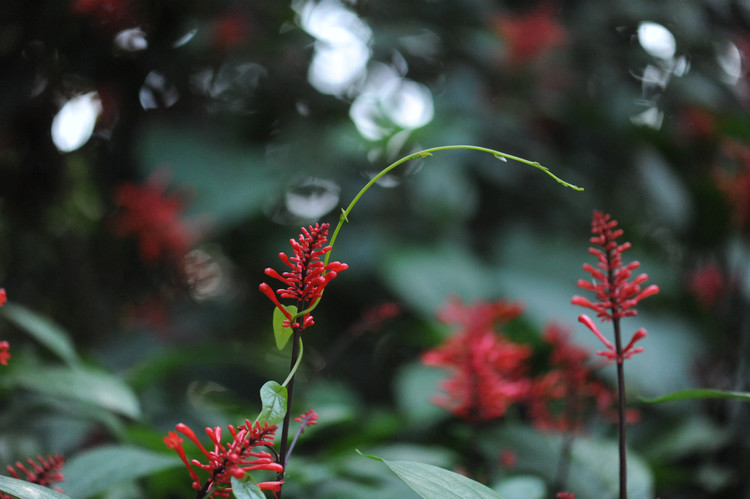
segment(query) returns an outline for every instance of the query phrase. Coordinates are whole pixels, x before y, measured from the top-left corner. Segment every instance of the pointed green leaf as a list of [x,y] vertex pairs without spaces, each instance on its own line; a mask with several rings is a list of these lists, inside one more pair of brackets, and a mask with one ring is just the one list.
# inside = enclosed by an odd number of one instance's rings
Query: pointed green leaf
[[234,477],[231,477],[231,483],[233,494],[236,499],[266,499],[265,495],[260,488],[258,484],[251,480],[243,481],[239,480]]
[[750,393],[743,392],[727,391],[712,389],[689,389],[675,392],[660,397],[649,399],[639,399],[645,403],[660,403],[674,401],[698,399],[721,398],[735,398],[750,401]]
[[[283,322],[287,318],[278,307],[274,309],[273,318],[273,330],[277,348],[281,351],[283,349],[289,340],[293,333],[293,329],[290,327],[284,327]],[[292,305],[283,307],[293,316],[297,313],[297,307]]]
[[474,499],[503,499],[500,495],[488,487],[464,476],[432,465],[411,461],[389,461],[373,456],[367,455],[357,451],[360,455],[383,463],[387,466],[403,481],[423,498],[428,499],[443,497]]
[[7,495],[21,499],[69,499],[69,496],[64,495],[53,490],[39,485],[29,483],[29,482],[9,477],[0,476],[0,491]]
[[79,359],[76,353],[72,342],[67,332],[47,318],[40,315],[27,308],[17,304],[11,303],[7,303],[0,311],[3,316],[16,326],[27,333],[44,346],[70,365],[78,364]]
[[18,385],[28,389],[55,396],[68,398],[100,407],[116,413],[136,419],[141,415],[139,402],[136,396],[127,384],[115,375],[105,371],[89,367],[70,368],[66,367],[51,367],[28,364],[18,367],[13,373],[13,381]]
[[268,381],[262,387],[260,391],[260,395],[262,403],[262,409],[258,419],[260,421],[266,421],[273,426],[281,423],[285,416],[287,408],[287,388],[274,381]]
[[[89,451],[85,451],[76,455],[65,463],[64,472],[65,479],[64,490],[72,497],[79,499],[85,499],[99,494],[121,483],[152,475],[160,471],[182,466],[182,462],[177,456],[132,446],[109,445],[95,448]],[[186,484],[189,479],[186,475]]]

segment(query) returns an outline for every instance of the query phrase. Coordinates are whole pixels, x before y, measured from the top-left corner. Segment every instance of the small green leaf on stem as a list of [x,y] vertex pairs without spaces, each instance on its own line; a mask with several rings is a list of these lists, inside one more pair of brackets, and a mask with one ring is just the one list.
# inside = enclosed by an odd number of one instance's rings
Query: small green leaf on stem
[[245,481],[241,481],[234,477],[231,477],[231,484],[233,495],[236,499],[266,499],[265,495],[257,484],[252,479]]
[[[283,313],[279,308],[275,308],[273,315],[273,330],[277,348],[281,350],[285,347],[293,333],[293,329],[290,327],[284,327],[283,322],[287,319]],[[295,316],[297,312],[297,307],[292,305],[283,307],[293,316]]]
[[499,160],[505,162],[507,162],[507,158],[504,156],[499,154],[495,154],[494,157]]
[[266,421],[272,425],[277,425],[284,419],[287,408],[287,388],[274,381],[268,381],[262,387],[260,391],[260,395],[262,403],[262,409],[256,420],[262,422]]

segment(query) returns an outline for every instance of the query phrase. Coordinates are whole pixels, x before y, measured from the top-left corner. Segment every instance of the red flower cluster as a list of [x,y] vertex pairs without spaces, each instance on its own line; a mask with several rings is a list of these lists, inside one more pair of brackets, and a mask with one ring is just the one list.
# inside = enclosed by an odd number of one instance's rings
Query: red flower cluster
[[[8,361],[11,357],[9,350],[10,344],[6,341],[0,341],[0,364],[8,366]],[[0,288],[0,306],[4,305],[7,300],[7,296],[6,291],[2,288]]]
[[[583,297],[577,295],[572,298],[572,304],[592,309],[602,321],[618,320],[623,317],[634,316],[638,313],[634,307],[643,299],[658,293],[660,289],[655,285],[650,285],[641,290],[641,286],[649,277],[644,272],[630,281],[633,271],[639,267],[641,263],[634,261],[623,267],[622,252],[632,247],[629,241],[619,245],[616,239],[623,235],[623,229],[617,229],[618,221],[611,219],[611,215],[595,211],[593,215],[591,243],[602,247],[600,248],[590,248],[589,253],[597,257],[599,263],[596,268],[589,264],[584,264],[583,269],[590,273],[593,279],[589,281],[581,279],[577,284],[582,289],[595,292],[598,301],[593,302]],[[639,329],[625,348],[620,351],[600,333],[593,321],[587,315],[583,314],[577,319],[589,328],[608,349],[598,354],[620,362],[644,350],[633,345],[647,335],[644,329]]]
[[280,299],[291,299],[296,301],[295,305],[298,311],[302,311],[310,307],[321,297],[325,287],[342,271],[347,269],[348,265],[337,261],[324,265],[321,258],[331,250],[331,246],[325,246],[329,229],[329,224],[325,223],[302,228],[298,241],[289,240],[295,254],[291,258],[284,253],[280,253],[279,257],[291,270],[280,274],[270,267],[265,270],[266,274],[284,283],[287,287],[276,290],[275,295],[268,283],[262,283],[259,288],[276,306],[285,316],[284,326],[296,329],[304,329],[314,324],[313,318],[310,313],[304,314],[301,322],[295,321],[294,316],[279,302],[276,293]]
[[[231,477],[242,479],[248,472],[256,470],[265,470],[279,473],[283,472],[283,466],[267,451],[254,451],[255,446],[273,448],[276,425],[255,423],[245,420],[245,425],[235,428],[231,425],[227,426],[233,441],[222,445],[222,427],[207,427],[205,431],[214,445],[213,451],[206,450],[189,427],[181,423],[176,426],[177,432],[169,432],[163,440],[167,447],[175,450],[186,466],[193,481],[193,488],[202,492],[204,497],[210,494],[217,497],[231,497]],[[182,433],[195,444],[207,459],[205,464],[195,459],[188,461],[182,445],[183,439],[177,433]],[[258,482],[260,490],[270,490],[275,493],[281,490],[282,481]],[[193,467],[194,466],[208,472],[209,476],[203,484]]]
[[565,29],[555,17],[551,8],[545,5],[525,14],[510,16],[501,16],[496,19],[495,26],[498,33],[505,39],[508,49],[508,62],[512,65],[527,63],[537,58],[552,48],[562,45],[566,42],[567,36]]
[[446,322],[458,324],[460,329],[443,344],[424,353],[421,360],[425,365],[450,369],[454,373],[440,385],[445,394],[434,399],[435,403],[461,418],[474,422],[488,421],[503,416],[509,406],[526,396],[530,387],[530,382],[525,376],[525,364],[532,352],[528,346],[516,344],[496,332],[496,328],[521,314],[521,307],[517,304],[500,301],[488,304],[480,303],[469,307],[458,301],[453,301],[440,313],[440,318]]
[[180,261],[195,242],[195,235],[181,219],[180,215],[184,208],[184,203],[178,196],[165,194],[166,187],[160,178],[152,177],[143,186],[127,183],[122,185],[115,191],[115,202],[122,208],[114,221],[114,231],[121,236],[133,236],[138,239],[141,257],[147,264],[154,264],[161,260]]
[[318,414],[312,408],[307,411],[299,416],[294,418],[294,421],[301,423],[299,433],[303,433],[305,428],[317,424]]
[[[20,461],[16,462],[14,466],[7,466],[6,468],[9,474],[14,478],[22,480],[46,487],[51,488],[53,483],[65,481],[61,471],[65,459],[59,455],[45,457],[37,456],[38,463],[31,458],[27,458],[28,467]],[[0,493],[0,499],[13,499],[11,496]],[[63,491],[57,487],[53,489],[59,492]]]
[[[569,339],[569,333],[556,325],[549,325],[545,331],[542,339],[552,347],[549,359],[552,369],[536,378],[530,393],[528,405],[530,418],[535,427],[541,430],[550,430],[564,432],[579,432],[583,430],[586,417],[593,408],[608,417],[617,417],[614,411],[616,400],[615,393],[608,387],[593,377],[593,372],[586,364],[589,354],[586,350],[575,346]],[[632,413],[630,418],[636,418],[638,413]]]

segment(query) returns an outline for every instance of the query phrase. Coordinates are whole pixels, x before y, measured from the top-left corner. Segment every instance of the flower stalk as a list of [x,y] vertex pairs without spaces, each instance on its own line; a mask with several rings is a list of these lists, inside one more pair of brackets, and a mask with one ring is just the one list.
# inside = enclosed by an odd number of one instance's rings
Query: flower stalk
[[582,268],[591,275],[592,281],[580,279],[577,284],[582,289],[595,292],[597,300],[593,302],[576,294],[570,303],[593,310],[602,322],[613,322],[614,344],[604,337],[591,318],[582,313],[577,320],[583,324],[603,343],[606,349],[597,354],[616,361],[617,375],[618,403],[619,487],[619,499],[627,499],[626,411],[624,361],[643,351],[643,347],[634,347],[635,343],[646,337],[646,331],[642,328],[634,333],[627,345],[623,348],[623,342],[620,322],[622,318],[637,315],[635,307],[641,300],[658,293],[660,288],[652,284],[641,290],[641,285],[648,279],[648,275],[643,273],[631,279],[633,271],[639,267],[640,263],[635,261],[623,266],[622,253],[632,246],[628,241],[620,245],[616,240],[624,234],[622,229],[617,228],[618,222],[609,215],[595,210],[593,215],[591,243],[597,246],[589,249],[589,253],[597,257],[598,263],[596,267],[585,263]]

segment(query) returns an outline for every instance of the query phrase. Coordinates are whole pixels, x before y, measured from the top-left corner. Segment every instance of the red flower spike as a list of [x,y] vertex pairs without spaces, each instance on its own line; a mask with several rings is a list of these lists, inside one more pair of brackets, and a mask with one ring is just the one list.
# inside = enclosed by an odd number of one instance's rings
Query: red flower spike
[[556,499],[575,499],[575,494],[568,492],[560,492],[555,495]]
[[283,253],[278,254],[281,261],[291,269],[281,274],[271,268],[266,268],[265,274],[284,283],[287,287],[276,290],[275,295],[268,284],[262,283],[259,288],[286,317],[283,326],[295,329],[305,329],[314,324],[313,316],[308,313],[303,316],[301,322],[293,322],[293,317],[281,304],[278,298],[296,300],[295,305],[298,311],[305,310],[314,304],[321,296],[326,286],[342,271],[347,269],[348,265],[337,261],[324,265],[322,258],[331,250],[331,246],[325,246],[330,225],[325,223],[302,228],[298,241],[289,240],[295,256],[290,257]]
[[[206,450],[189,427],[181,423],[176,426],[177,432],[181,433],[194,443],[205,457],[206,464],[197,459],[188,461],[182,446],[183,439],[174,432],[169,432],[164,441],[168,448],[175,449],[188,470],[193,481],[192,487],[197,490],[201,490],[215,497],[230,497],[232,490],[230,486],[232,477],[242,479],[249,471],[264,470],[279,473],[283,471],[283,466],[276,462],[276,457],[265,451],[255,451],[256,447],[273,447],[276,425],[253,423],[246,419],[245,424],[236,428],[232,426],[227,427],[233,439],[225,444],[221,442],[223,430],[219,427],[204,429],[214,446],[212,451]],[[259,482],[261,490],[280,491],[282,481]],[[208,472],[209,476],[205,481],[201,482],[193,466]]]
[[6,292],[4,288],[0,288],[0,306],[4,305],[5,304],[7,300],[7,296]]
[[452,376],[441,383],[443,394],[435,398],[434,402],[460,418],[475,422],[488,421],[503,416],[511,405],[526,396],[532,382],[525,377],[525,362],[531,355],[531,349],[524,345],[515,344],[496,332],[497,325],[515,317],[521,310],[520,306],[501,301],[495,303],[466,306],[457,301],[450,302],[439,316],[444,320],[459,323],[460,329],[443,344],[424,353],[421,359],[425,365],[444,368],[452,371]]
[[[61,471],[65,459],[59,455],[43,457],[39,455],[36,462],[31,458],[26,459],[27,465],[19,461],[12,466],[7,466],[6,469],[13,478],[24,480],[31,483],[54,489],[59,492],[62,491],[58,488],[53,488],[51,484],[64,481]],[[0,499],[12,499],[11,496],[0,493]]]
[[301,423],[299,434],[303,433],[305,428],[313,425],[317,424],[318,414],[313,409],[309,409],[309,410],[299,416],[294,418],[293,420]]
[[[641,300],[659,293],[659,287],[653,284],[642,289],[641,285],[648,279],[648,275],[644,273],[632,278],[633,271],[639,267],[640,263],[635,261],[623,266],[621,253],[631,247],[629,241],[618,245],[617,238],[623,235],[623,230],[617,228],[618,222],[609,215],[595,210],[593,217],[591,243],[602,247],[600,248],[590,248],[589,253],[597,257],[598,265],[583,264],[583,269],[591,275],[593,281],[579,280],[577,285],[582,289],[596,293],[596,302],[575,294],[571,300],[572,304],[588,308],[596,312],[598,318],[604,322],[637,315],[635,307]],[[612,343],[605,339],[588,315],[583,314],[578,318],[601,340],[608,350],[598,354],[620,362],[644,350],[640,347],[634,349],[633,344],[645,336],[645,330],[638,330],[626,348],[618,354]]]

